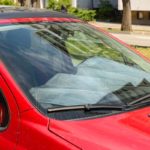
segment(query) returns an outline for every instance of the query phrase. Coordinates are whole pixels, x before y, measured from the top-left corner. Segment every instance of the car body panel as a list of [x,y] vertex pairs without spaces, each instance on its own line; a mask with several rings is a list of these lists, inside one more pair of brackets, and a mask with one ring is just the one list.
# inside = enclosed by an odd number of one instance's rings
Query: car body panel
[[[78,120],[60,121],[50,118],[42,113],[30,102],[28,97],[24,93],[19,86],[12,77],[4,64],[0,61],[0,85],[4,90],[5,96],[9,99],[8,102],[12,111],[9,127],[3,132],[0,132],[0,149],[4,150],[16,148],[16,150],[27,150],[25,149],[34,150],[45,150],[49,149],[58,150],[74,150],[78,149],[93,150],[133,150],[140,150],[144,148],[144,150],[150,150],[150,120],[149,115],[150,111],[150,107],[147,107],[140,109],[115,115],[105,117],[85,118]],[[49,21],[52,22],[81,22],[80,20],[73,18],[66,18],[64,17],[60,18],[34,17],[36,18],[29,17],[27,18],[4,18],[0,20],[0,24],[7,24],[31,22]],[[128,45],[99,28],[97,29],[123,44],[124,46],[129,47]],[[133,52],[137,54],[148,62],[150,62],[148,58],[143,55],[137,50],[130,48]],[[9,147],[4,147],[7,145]]]
[[[0,140],[4,143],[0,142],[0,147],[4,150],[10,150],[13,146],[13,144],[15,148],[17,144],[17,150],[23,150],[27,149],[32,150],[36,149],[43,150],[47,150],[47,147],[51,147],[55,150],[56,149],[57,150],[61,148],[63,150],[77,150],[76,146],[73,145],[68,142],[65,141],[61,138],[52,133],[48,132],[48,127],[49,119],[34,108],[28,100],[21,91],[12,78],[8,72],[2,62],[0,64],[1,71],[0,74],[5,77],[5,79],[14,97],[15,97],[16,105],[18,109],[18,114],[19,116],[13,114],[13,118],[14,118],[13,122],[11,122],[11,128],[5,133],[6,132],[2,133],[0,131]],[[9,133],[10,135],[10,139],[9,141],[8,135]],[[8,104],[11,106],[12,101]],[[14,111],[16,111],[16,108],[13,108]],[[9,97],[11,96],[7,91]],[[14,128],[18,129],[16,132]],[[3,140],[3,137],[7,137],[5,138]],[[31,140],[31,139],[35,139],[36,140]],[[16,128],[17,126],[18,124],[18,128]],[[8,140],[4,140],[7,139],[8,139]],[[5,146],[7,145],[8,147]]]
[[92,119],[73,121],[60,121],[52,120],[50,121],[49,130],[54,132],[59,135],[68,140],[74,142],[74,144],[79,145],[80,143],[81,148],[88,150],[94,149],[95,150],[100,150],[98,149],[106,150],[110,149],[115,150],[140,150],[144,148],[144,150],[149,150],[150,146],[150,117],[147,115],[150,114],[150,107],[146,107],[147,108],[132,111],[121,114],[105,117]]
[[15,99],[11,91],[7,85],[7,84],[2,76],[0,74],[0,89],[5,97],[6,101],[7,99],[7,104],[9,104],[9,121],[7,127],[5,128],[0,129],[0,149],[3,150],[7,150],[14,149],[16,146],[18,141],[19,131],[19,124],[20,116],[17,104],[16,103]]
[[24,18],[10,19],[2,19],[0,20],[0,24],[8,24],[19,23],[34,22],[42,22],[40,21],[45,22],[83,22],[77,19],[69,18],[70,19],[66,18],[48,18],[44,17],[46,18]]
[[21,128],[21,132],[19,138],[19,142],[16,150],[26,150],[24,149],[32,150],[36,149],[37,150],[47,150],[49,147],[49,149],[58,150],[58,149],[65,150],[75,150],[79,149],[78,147],[70,143],[52,132],[48,132],[48,128],[49,120],[48,118],[44,116],[35,109],[31,109],[33,110],[24,111],[26,112],[21,113],[21,123],[20,121]]

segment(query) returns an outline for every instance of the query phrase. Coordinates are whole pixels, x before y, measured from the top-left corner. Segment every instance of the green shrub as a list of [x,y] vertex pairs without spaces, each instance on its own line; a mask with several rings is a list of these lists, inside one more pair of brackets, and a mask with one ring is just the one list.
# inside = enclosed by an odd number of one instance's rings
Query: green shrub
[[94,10],[80,9],[71,7],[68,9],[68,13],[72,14],[76,16],[85,21],[90,21],[94,20],[94,19],[96,15],[96,11]]
[[14,5],[14,4],[13,0],[0,0],[0,5]]
[[58,5],[61,9],[62,4],[63,5],[68,9],[70,6],[71,8],[71,1],[73,0],[58,0]]
[[57,0],[59,1],[55,0],[49,0],[48,4],[48,8],[55,10],[56,10],[60,11],[61,9],[62,4],[63,5],[68,9],[71,5],[71,0]]
[[48,8],[53,9],[54,11],[56,3],[55,2],[57,1],[53,0],[49,0],[48,3]]
[[49,0],[48,8],[51,9],[59,11],[61,11],[61,7],[63,4],[66,8],[68,13],[72,14],[80,18],[85,21],[90,21],[94,20],[94,19],[96,15],[96,11],[94,10],[80,9],[71,7],[71,1],[73,0],[57,0],[59,1],[55,0]]
[[68,13],[73,14],[77,14],[78,13],[78,9],[73,7],[71,7],[68,9]]

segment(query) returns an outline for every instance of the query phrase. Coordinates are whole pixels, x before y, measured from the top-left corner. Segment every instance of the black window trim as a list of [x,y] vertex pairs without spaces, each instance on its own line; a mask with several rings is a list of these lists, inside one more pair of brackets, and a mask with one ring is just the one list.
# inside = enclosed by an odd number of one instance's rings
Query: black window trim
[[0,133],[4,131],[8,128],[10,121],[10,110],[8,106],[8,104],[6,100],[8,98],[6,98],[2,89],[1,87],[0,89],[0,93],[2,96],[4,100],[4,102],[6,105],[7,112],[8,118],[7,123],[5,127],[1,127],[0,125]]

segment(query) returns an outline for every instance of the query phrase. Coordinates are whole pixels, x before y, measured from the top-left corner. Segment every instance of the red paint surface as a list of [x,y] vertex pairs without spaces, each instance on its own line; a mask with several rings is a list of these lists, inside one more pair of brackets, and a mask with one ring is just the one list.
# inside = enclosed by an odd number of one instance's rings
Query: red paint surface
[[8,101],[7,101],[10,106],[10,112],[12,112],[10,115],[11,120],[10,118],[9,124],[6,130],[0,130],[0,150],[10,150],[14,148],[17,148],[14,150],[27,150],[25,149],[32,150],[46,150],[50,149],[55,150],[75,150],[79,149],[77,145],[72,144],[48,130],[49,118],[40,113],[29,101],[28,99],[21,90],[19,86],[18,86],[10,75],[6,68],[4,64],[0,61],[0,89],[2,89]]
[[144,150],[149,150],[150,148],[150,117],[149,119],[148,115],[150,112],[150,107],[146,107],[148,108],[145,108],[133,111],[107,117],[100,118],[88,120],[74,121],[58,121],[52,120],[50,123],[49,129],[59,135],[68,140],[81,147],[86,150]]
[[[46,117],[35,108],[24,94],[20,88],[16,83],[2,62],[0,60],[0,89],[2,89],[9,105],[10,111],[10,119],[8,127],[4,130],[0,130],[0,150],[10,150],[12,149],[19,150],[76,150],[80,149],[87,150],[150,150],[150,119],[147,114],[150,114],[150,107],[147,107],[129,112],[124,113],[107,117],[100,118],[94,119],[73,121],[59,121]],[[17,19],[1,20],[1,23],[17,23]],[[26,18],[18,20],[25,22],[34,21],[42,21],[37,19]],[[122,42],[114,37],[113,38],[121,43],[126,46],[128,46]],[[143,57],[138,51],[134,50],[133,51],[142,57]]]
[[0,24],[7,24],[20,23],[35,22],[82,22],[80,20],[71,18],[16,18],[14,19],[0,19]]
[[19,130],[19,119],[20,121],[19,111],[14,97],[11,91],[7,85],[3,77],[1,75],[0,77],[0,89],[2,90],[3,94],[7,100],[7,102],[9,105],[10,114],[9,112],[10,118],[9,123],[7,129],[4,129],[0,128],[0,150],[10,150],[15,148],[17,144],[18,137],[17,134]]

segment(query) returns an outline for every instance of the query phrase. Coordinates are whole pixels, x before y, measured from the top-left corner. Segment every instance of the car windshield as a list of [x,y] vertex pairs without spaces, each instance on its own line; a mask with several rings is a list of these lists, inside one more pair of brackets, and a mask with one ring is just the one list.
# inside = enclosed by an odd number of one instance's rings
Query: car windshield
[[122,105],[147,94],[150,92],[150,73],[149,75],[150,67],[149,62],[147,62],[128,48],[110,37],[104,33],[87,24],[79,22],[40,22],[36,23],[32,23],[1,25],[0,28],[0,57],[16,81],[20,86],[24,92],[34,104],[37,107],[46,113],[48,108],[67,106],[85,105],[87,104]]

